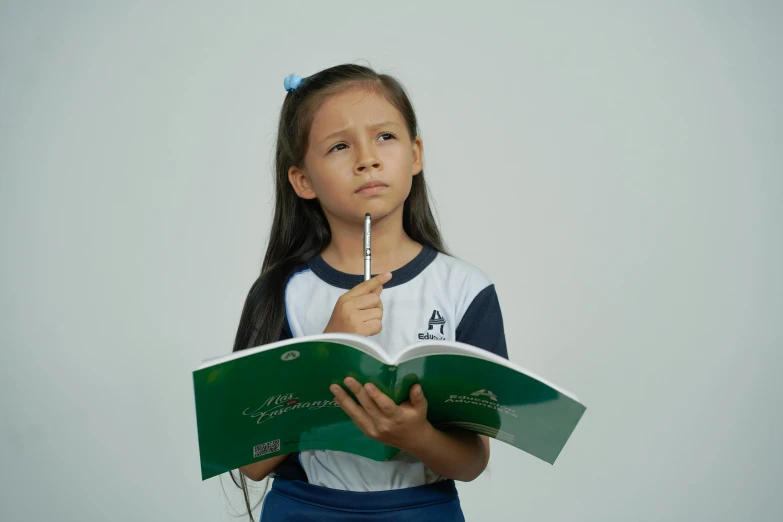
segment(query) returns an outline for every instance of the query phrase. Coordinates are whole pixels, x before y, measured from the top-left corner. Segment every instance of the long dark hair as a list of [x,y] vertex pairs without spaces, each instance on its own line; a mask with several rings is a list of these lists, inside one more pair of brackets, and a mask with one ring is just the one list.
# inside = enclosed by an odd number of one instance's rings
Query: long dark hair
[[[234,343],[233,352],[277,341],[284,326],[285,314],[284,293],[287,280],[293,270],[324,250],[330,244],[331,234],[327,220],[318,201],[302,199],[295,192],[288,179],[288,171],[293,166],[301,166],[307,149],[309,132],[314,113],[328,97],[352,87],[368,88],[382,94],[400,113],[405,121],[411,140],[419,135],[415,112],[404,87],[393,77],[360,65],[344,64],[326,69],[304,79],[298,87],[286,95],[280,114],[276,147],[275,202],[274,216],[266,252],[260,274],[250,289],[244,305]],[[412,178],[412,188],[403,208],[403,229],[410,238],[448,255],[430,206],[423,170]],[[245,477],[238,471],[238,478],[231,474],[234,483],[242,489],[250,518],[253,521]]]

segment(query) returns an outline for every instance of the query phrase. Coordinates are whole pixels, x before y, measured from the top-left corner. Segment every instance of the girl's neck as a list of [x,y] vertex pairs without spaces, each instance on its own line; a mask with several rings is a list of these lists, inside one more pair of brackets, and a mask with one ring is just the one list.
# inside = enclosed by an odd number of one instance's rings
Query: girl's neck
[[[372,227],[372,274],[379,274],[399,269],[416,257],[422,249],[422,245],[412,239],[404,232],[401,222],[394,222],[389,215],[387,218],[374,221]],[[363,274],[364,268],[363,245],[363,224],[348,224],[331,222],[331,241],[321,254],[325,262],[337,270],[350,274]]]

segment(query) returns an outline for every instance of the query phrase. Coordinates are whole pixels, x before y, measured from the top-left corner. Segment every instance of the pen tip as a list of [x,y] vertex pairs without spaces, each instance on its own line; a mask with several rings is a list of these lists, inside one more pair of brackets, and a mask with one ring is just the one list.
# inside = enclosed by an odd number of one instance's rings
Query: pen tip
[[366,213],[365,216],[366,218],[371,217],[370,214],[371,213]]

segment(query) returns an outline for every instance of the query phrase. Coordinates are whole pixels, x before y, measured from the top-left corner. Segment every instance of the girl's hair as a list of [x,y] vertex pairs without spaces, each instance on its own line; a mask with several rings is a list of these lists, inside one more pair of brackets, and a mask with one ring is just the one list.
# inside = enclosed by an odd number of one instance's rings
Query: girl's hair
[[[285,315],[284,293],[287,280],[294,270],[325,249],[330,244],[331,234],[326,217],[317,199],[308,200],[300,198],[295,192],[288,179],[288,171],[293,166],[301,166],[307,149],[310,129],[314,114],[328,97],[351,88],[364,88],[381,94],[398,110],[405,121],[411,140],[419,135],[414,109],[402,85],[394,78],[360,65],[344,64],[326,69],[304,79],[297,88],[286,95],[280,114],[276,147],[275,210],[267,249],[259,276],[251,287],[244,305],[234,343],[233,352],[278,341],[284,325]],[[409,237],[442,253],[448,254],[430,207],[423,170],[412,179],[412,187],[403,207],[403,228]],[[249,516],[253,520],[245,477],[238,471],[238,479],[231,473],[234,483],[243,490]]]

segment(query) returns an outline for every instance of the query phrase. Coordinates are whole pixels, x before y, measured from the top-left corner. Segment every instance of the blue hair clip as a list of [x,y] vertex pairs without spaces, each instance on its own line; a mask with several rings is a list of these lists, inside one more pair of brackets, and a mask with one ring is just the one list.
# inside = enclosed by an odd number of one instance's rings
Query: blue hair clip
[[294,74],[291,74],[285,78],[284,82],[284,86],[287,91],[291,92],[297,89],[297,87],[302,83],[302,78]]

